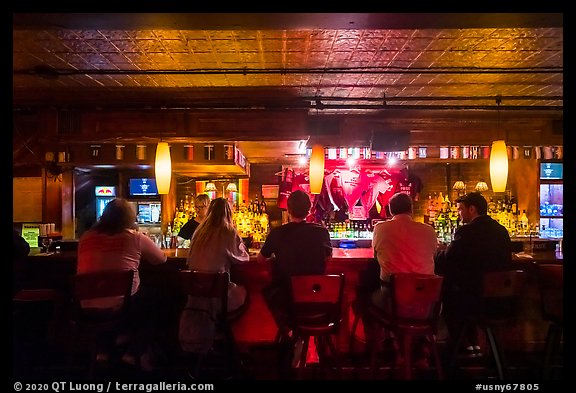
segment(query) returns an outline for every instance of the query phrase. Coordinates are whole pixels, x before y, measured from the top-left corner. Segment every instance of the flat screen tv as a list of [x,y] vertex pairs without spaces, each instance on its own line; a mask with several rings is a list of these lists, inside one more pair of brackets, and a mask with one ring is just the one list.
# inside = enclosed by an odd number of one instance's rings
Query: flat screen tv
[[559,180],[563,179],[563,163],[552,163],[547,162],[543,163],[540,163],[540,179],[555,180]]
[[157,196],[158,192],[155,178],[130,178],[129,181],[129,192],[130,196]]

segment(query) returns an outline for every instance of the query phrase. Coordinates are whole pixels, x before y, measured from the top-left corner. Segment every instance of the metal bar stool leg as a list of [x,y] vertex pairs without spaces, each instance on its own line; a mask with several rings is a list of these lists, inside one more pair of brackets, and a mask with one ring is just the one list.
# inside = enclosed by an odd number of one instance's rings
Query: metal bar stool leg
[[489,341],[490,347],[494,361],[495,361],[496,368],[499,380],[503,380],[504,378],[503,360],[502,355],[496,337],[492,328],[487,326],[486,330],[486,334]]
[[305,336],[301,337],[303,340],[302,351],[300,355],[300,360],[298,374],[299,379],[303,379],[304,373],[304,369],[306,365],[306,361],[308,349],[309,344],[310,336]]

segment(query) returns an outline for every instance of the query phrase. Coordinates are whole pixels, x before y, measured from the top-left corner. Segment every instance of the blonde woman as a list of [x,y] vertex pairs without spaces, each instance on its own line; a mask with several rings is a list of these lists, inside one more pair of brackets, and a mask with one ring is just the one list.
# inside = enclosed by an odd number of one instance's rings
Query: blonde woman
[[[188,269],[209,272],[230,271],[231,264],[248,262],[249,258],[248,252],[239,234],[233,225],[232,212],[229,202],[224,198],[217,198],[211,201],[206,218],[198,227],[192,236],[187,263]],[[208,302],[188,296],[188,300],[180,320],[179,338],[183,350],[190,352],[205,352],[209,350],[213,340],[214,332],[211,328],[210,322],[211,318],[206,318],[207,314],[214,316],[218,311],[218,302]],[[246,289],[230,281],[228,295],[228,311],[233,311],[242,306],[246,300]],[[199,313],[199,309],[205,311]]]

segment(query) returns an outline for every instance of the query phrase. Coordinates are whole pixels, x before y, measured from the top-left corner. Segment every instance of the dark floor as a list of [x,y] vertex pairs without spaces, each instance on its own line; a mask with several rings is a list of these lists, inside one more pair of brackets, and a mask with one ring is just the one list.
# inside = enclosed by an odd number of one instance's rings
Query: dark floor
[[[163,345],[160,353],[164,353],[156,363],[156,368],[151,371],[144,371],[136,367],[130,366],[113,357],[106,361],[97,363],[93,376],[89,375],[89,358],[88,351],[80,346],[74,349],[74,356],[70,356],[69,334],[63,330],[57,330],[49,340],[46,332],[50,330],[40,322],[49,319],[41,315],[41,309],[35,309],[34,313],[21,318],[14,318],[13,329],[13,376],[22,381],[37,379],[64,380],[117,379],[139,379],[184,381],[190,380],[189,371],[190,358],[181,356],[177,348],[167,352],[168,346]],[[241,365],[238,371],[232,372],[227,357],[217,351],[206,358],[202,368],[197,379],[278,381],[297,378],[296,370],[288,366],[280,369],[278,361],[278,347],[271,344],[251,345],[240,353]],[[393,353],[390,349],[382,351],[379,355],[378,369],[374,377],[370,369],[370,357],[367,353],[344,354],[338,359],[341,369],[339,373],[333,368],[321,369],[317,363],[308,364],[304,371],[303,379],[312,380],[401,380],[400,370],[393,366]],[[506,379],[531,383],[541,379],[541,370],[543,355],[542,351],[506,353]],[[446,379],[453,380],[495,380],[496,372],[486,357],[460,359],[458,371],[448,375],[445,369]],[[434,367],[427,369],[414,368],[414,380],[436,380],[436,371]],[[559,380],[563,377],[563,360],[561,355],[555,360],[550,379]],[[441,343],[440,352],[445,351]]]
[[[59,378],[66,380],[89,380],[93,379],[112,380],[125,379],[175,381],[191,380],[188,360],[177,356],[165,357],[163,361],[157,362],[155,370],[143,371],[113,358],[105,362],[97,362],[93,377],[89,376],[89,357],[87,353],[79,353],[70,361],[66,353],[51,346],[28,348],[24,345],[15,347],[14,358],[14,375],[16,379],[27,380],[48,378],[52,380]],[[296,369],[289,368],[284,374],[279,371],[277,349],[271,345],[261,345],[241,354],[241,366],[239,372],[232,372],[224,357],[217,353],[207,356],[196,379],[207,380],[276,380],[297,379]],[[369,364],[371,358],[366,354],[340,356],[341,369],[339,374],[333,367],[322,370],[316,362],[306,366],[303,378],[309,380],[402,380],[400,371],[393,366],[391,353],[381,353],[379,357],[379,367],[374,379]],[[542,357],[542,353],[506,353],[506,380],[533,382],[540,380]],[[445,379],[454,380],[496,380],[496,373],[493,367],[486,362],[486,358],[461,358],[459,370]],[[435,368],[426,369],[414,368],[414,380],[437,380]],[[552,379],[558,380],[562,379],[561,359],[556,359],[556,364],[552,371]]]

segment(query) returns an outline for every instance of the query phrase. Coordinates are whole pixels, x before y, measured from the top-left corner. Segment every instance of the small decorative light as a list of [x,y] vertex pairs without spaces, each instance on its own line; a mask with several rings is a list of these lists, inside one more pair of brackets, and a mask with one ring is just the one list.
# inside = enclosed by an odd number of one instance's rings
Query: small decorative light
[[155,173],[157,186],[159,194],[167,194],[169,193],[171,177],[171,162],[170,149],[168,143],[164,142],[159,142],[157,146],[156,152],[155,163]]
[[210,198],[212,200],[216,198],[217,190],[217,189],[214,183],[212,182],[207,182],[205,187],[204,190],[205,192]]
[[461,190],[465,190],[465,185],[463,181],[461,180],[459,180],[455,182],[452,189],[460,191]]
[[484,181],[480,181],[476,184],[475,189],[475,190],[481,192],[486,191],[489,189],[487,183]]
[[229,182],[226,188],[227,193],[228,192],[237,192],[238,190],[236,184],[232,182]]

